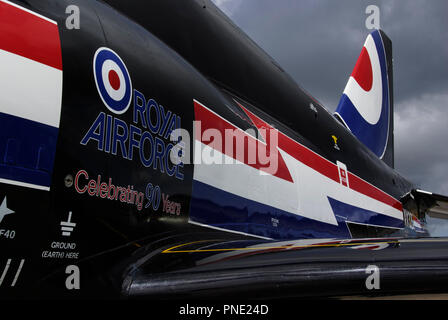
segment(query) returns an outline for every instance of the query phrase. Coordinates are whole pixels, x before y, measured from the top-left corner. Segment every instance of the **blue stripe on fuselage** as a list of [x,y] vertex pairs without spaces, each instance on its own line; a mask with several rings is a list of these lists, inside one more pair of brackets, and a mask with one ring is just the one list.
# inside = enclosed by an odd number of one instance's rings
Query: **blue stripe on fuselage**
[[219,228],[275,239],[279,240],[307,238],[350,238],[350,233],[345,222],[349,219],[359,223],[376,223],[374,225],[395,227],[399,225],[402,220],[391,218],[375,212],[357,208],[329,198],[331,206],[335,211],[338,225],[334,225],[307,218],[278,209],[219,189],[193,179],[193,185],[190,215],[190,221]]
[[404,228],[404,220],[391,217],[372,211],[353,206],[337,200],[330,197],[328,197],[332,209],[336,216],[338,223],[343,222],[350,222],[363,224],[377,226],[382,226],[396,228]]
[[58,128],[50,126],[37,122],[3,113],[0,113],[0,178],[12,181],[20,182],[45,187],[50,187],[58,134]]

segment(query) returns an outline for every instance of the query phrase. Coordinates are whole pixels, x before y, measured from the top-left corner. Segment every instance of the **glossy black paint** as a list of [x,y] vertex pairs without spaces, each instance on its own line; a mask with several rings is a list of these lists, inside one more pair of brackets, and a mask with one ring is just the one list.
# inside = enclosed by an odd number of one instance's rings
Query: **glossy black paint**
[[[447,239],[414,239],[390,238],[371,240],[332,241],[309,243],[293,242],[232,241],[226,242],[214,240],[196,242],[170,248],[163,247],[135,264],[133,272],[128,274],[123,287],[123,294],[133,297],[148,297],[186,299],[198,298],[205,299],[223,298],[237,300],[257,299],[312,298],[352,296],[384,296],[414,293],[426,294],[446,291],[448,278],[447,257]],[[376,288],[366,286],[376,281],[367,279],[373,274],[374,267],[378,275]],[[165,265],[164,269],[160,271],[160,265]]]
[[[125,2],[118,0],[106,0],[107,3],[129,16],[171,47],[216,85],[221,88],[225,88],[267,114],[273,117],[272,121],[288,135],[334,163],[338,160],[347,164],[350,171],[398,199],[405,194],[410,187],[410,183],[381,161],[363,145],[343,126],[314,98],[303,89],[266,53],[236,26],[210,1],[197,0],[180,2],[175,0],[145,2],[137,0],[132,0]],[[331,135],[339,136],[341,151],[335,151]],[[318,116],[308,107],[312,102],[318,110]],[[148,20],[148,13],[158,12]],[[390,43],[385,46],[391,50]],[[388,159],[392,164],[394,159]],[[395,179],[395,185],[391,179]]]
[[[220,264],[208,270],[196,269],[197,256],[175,256],[159,254],[164,249],[192,241],[219,239],[227,246],[226,239],[249,240],[245,237],[205,230],[187,224],[193,171],[192,164],[183,167],[184,180],[180,180],[132,161],[99,150],[95,142],[83,146],[80,142],[99,113],[107,111],[97,92],[92,70],[93,56],[99,47],[112,47],[126,63],[135,89],[182,117],[182,127],[192,132],[193,99],[197,99],[242,129],[252,127],[247,118],[232,98],[237,98],[289,136],[331,161],[342,160],[352,172],[398,199],[412,189],[412,185],[377,158],[352,135],[314,99],[299,87],[275,62],[240,31],[209,1],[133,1],[55,0],[16,0],[15,2],[58,22],[62,46],[63,70],[63,92],[62,111],[54,173],[50,192],[32,190],[0,184],[0,195],[8,197],[8,206],[17,213],[8,218],[8,224],[19,232],[14,240],[2,240],[2,258],[16,261],[26,259],[19,283],[13,288],[0,288],[1,298],[26,297],[117,297],[121,295],[166,294],[195,289],[183,287],[182,280],[203,271],[214,277],[229,266]],[[139,210],[134,206],[77,193],[75,188],[65,186],[64,181],[67,175],[75,176],[81,170],[85,170],[91,179],[101,176],[123,186],[133,185],[134,189],[144,191],[148,182],[161,186],[161,190],[182,206],[181,215],[170,215],[158,210]],[[70,211],[78,225],[69,242],[75,243],[79,258],[73,260],[42,258],[42,252],[49,249],[53,242],[65,241],[60,232],[60,222],[65,219]],[[283,254],[255,260],[244,266],[243,274],[258,278],[265,272],[284,272],[277,268],[283,259]],[[82,269],[83,289],[70,291],[65,288],[65,267],[73,263]],[[70,4],[79,6],[82,17],[80,30],[65,29],[66,7]],[[180,282],[166,288],[158,287],[152,291],[145,286],[147,280],[165,281],[165,271],[175,272]],[[274,274],[270,282],[240,282],[253,291],[273,287],[278,280]],[[339,137],[341,152],[334,150],[331,137],[334,133]],[[338,263],[350,257],[351,250],[336,253]],[[119,117],[127,123],[132,123],[132,112]],[[273,261],[272,269],[259,269],[267,261]],[[318,108],[318,117],[309,107],[311,102]],[[293,278],[292,288],[301,283],[300,278]],[[350,270],[353,266],[333,265]],[[217,290],[216,294],[227,292],[227,284],[222,291]],[[312,259],[326,254],[318,252]],[[204,293],[217,288],[212,285]],[[363,256],[363,263],[372,261]]]

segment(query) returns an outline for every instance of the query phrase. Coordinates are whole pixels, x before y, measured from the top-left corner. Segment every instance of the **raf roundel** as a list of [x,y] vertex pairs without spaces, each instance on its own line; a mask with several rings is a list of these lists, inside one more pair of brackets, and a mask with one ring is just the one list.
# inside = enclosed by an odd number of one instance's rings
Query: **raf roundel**
[[101,98],[104,103],[109,110],[116,114],[122,114],[126,112],[130,105],[132,97],[132,85],[128,70],[120,57],[111,49],[102,47],[98,49],[95,54],[93,64],[93,69],[97,88]]

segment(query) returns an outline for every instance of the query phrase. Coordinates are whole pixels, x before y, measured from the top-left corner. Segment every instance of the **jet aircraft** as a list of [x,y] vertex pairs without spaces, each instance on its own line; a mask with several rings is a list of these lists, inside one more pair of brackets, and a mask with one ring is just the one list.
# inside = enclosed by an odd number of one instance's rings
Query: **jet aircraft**
[[[372,293],[365,285],[366,268],[373,263],[390,281],[380,294],[424,290],[443,290],[448,275],[446,241],[442,239],[417,239],[426,235],[425,216],[447,217],[448,197],[420,190],[394,170],[394,130],[392,42],[381,29],[369,33],[334,114],[298,85],[288,74],[209,0],[56,0],[0,0],[0,298],[92,297],[150,297],[231,296],[240,291],[255,297],[354,295]],[[68,7],[79,10],[80,28],[67,28]],[[402,277],[412,277],[417,281],[403,286]],[[433,278],[434,269],[442,276]]]

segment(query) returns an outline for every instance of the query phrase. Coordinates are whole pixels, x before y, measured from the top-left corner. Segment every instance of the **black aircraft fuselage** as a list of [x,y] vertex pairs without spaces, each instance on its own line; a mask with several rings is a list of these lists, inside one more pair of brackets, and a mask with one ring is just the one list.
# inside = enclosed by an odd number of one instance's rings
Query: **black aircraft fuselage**
[[[24,111],[27,123],[22,124],[20,116],[12,115],[0,104],[2,118],[0,133],[0,199],[4,216],[0,221],[1,273],[9,260],[0,296],[19,296],[55,292],[74,295],[76,290],[66,291],[67,266],[76,264],[90,281],[85,281],[84,293],[95,294],[99,283],[105,287],[122,285],[109,279],[121,279],[132,261],[156,248],[167,248],[177,243],[215,239],[275,239],[376,237],[404,230],[403,216],[390,228],[377,222],[381,215],[372,213],[370,222],[347,217],[335,217],[334,213],[354,210],[352,217],[374,211],[365,208],[356,211],[355,206],[340,199],[356,193],[356,201],[362,202],[365,196],[383,210],[403,211],[402,197],[413,189],[413,185],[375,155],[315,99],[298,86],[292,78],[209,1],[69,0],[17,0],[0,2],[1,6],[16,23],[0,22],[1,39],[18,39],[25,49],[13,42],[0,48],[14,62],[18,55],[39,62],[38,66],[20,69],[6,83],[23,83],[13,98]],[[212,119],[219,120],[218,129],[226,126],[258,132],[262,126],[278,129],[281,166],[287,170],[279,175],[250,175],[256,165],[236,171],[234,177],[192,164],[172,162],[170,155],[177,142],[169,138],[173,130],[183,128],[193,136],[193,121],[202,120],[205,127],[213,127]],[[28,70],[35,72],[32,76],[37,87],[53,80],[61,87],[53,86],[60,100],[56,123],[44,128],[35,124],[39,115],[27,117],[36,102],[39,95],[30,83]],[[68,29],[66,8],[71,5],[79,7],[80,29]],[[339,184],[341,166],[341,162],[351,186]],[[326,205],[311,212],[306,210],[320,201]],[[264,192],[271,196],[265,203],[258,198]],[[159,269],[169,268],[171,261],[162,261]],[[11,93],[2,87],[0,91],[4,98]],[[0,54],[0,67],[6,61]],[[9,100],[0,98],[0,103],[6,104]],[[50,32],[57,24],[57,34]]]

